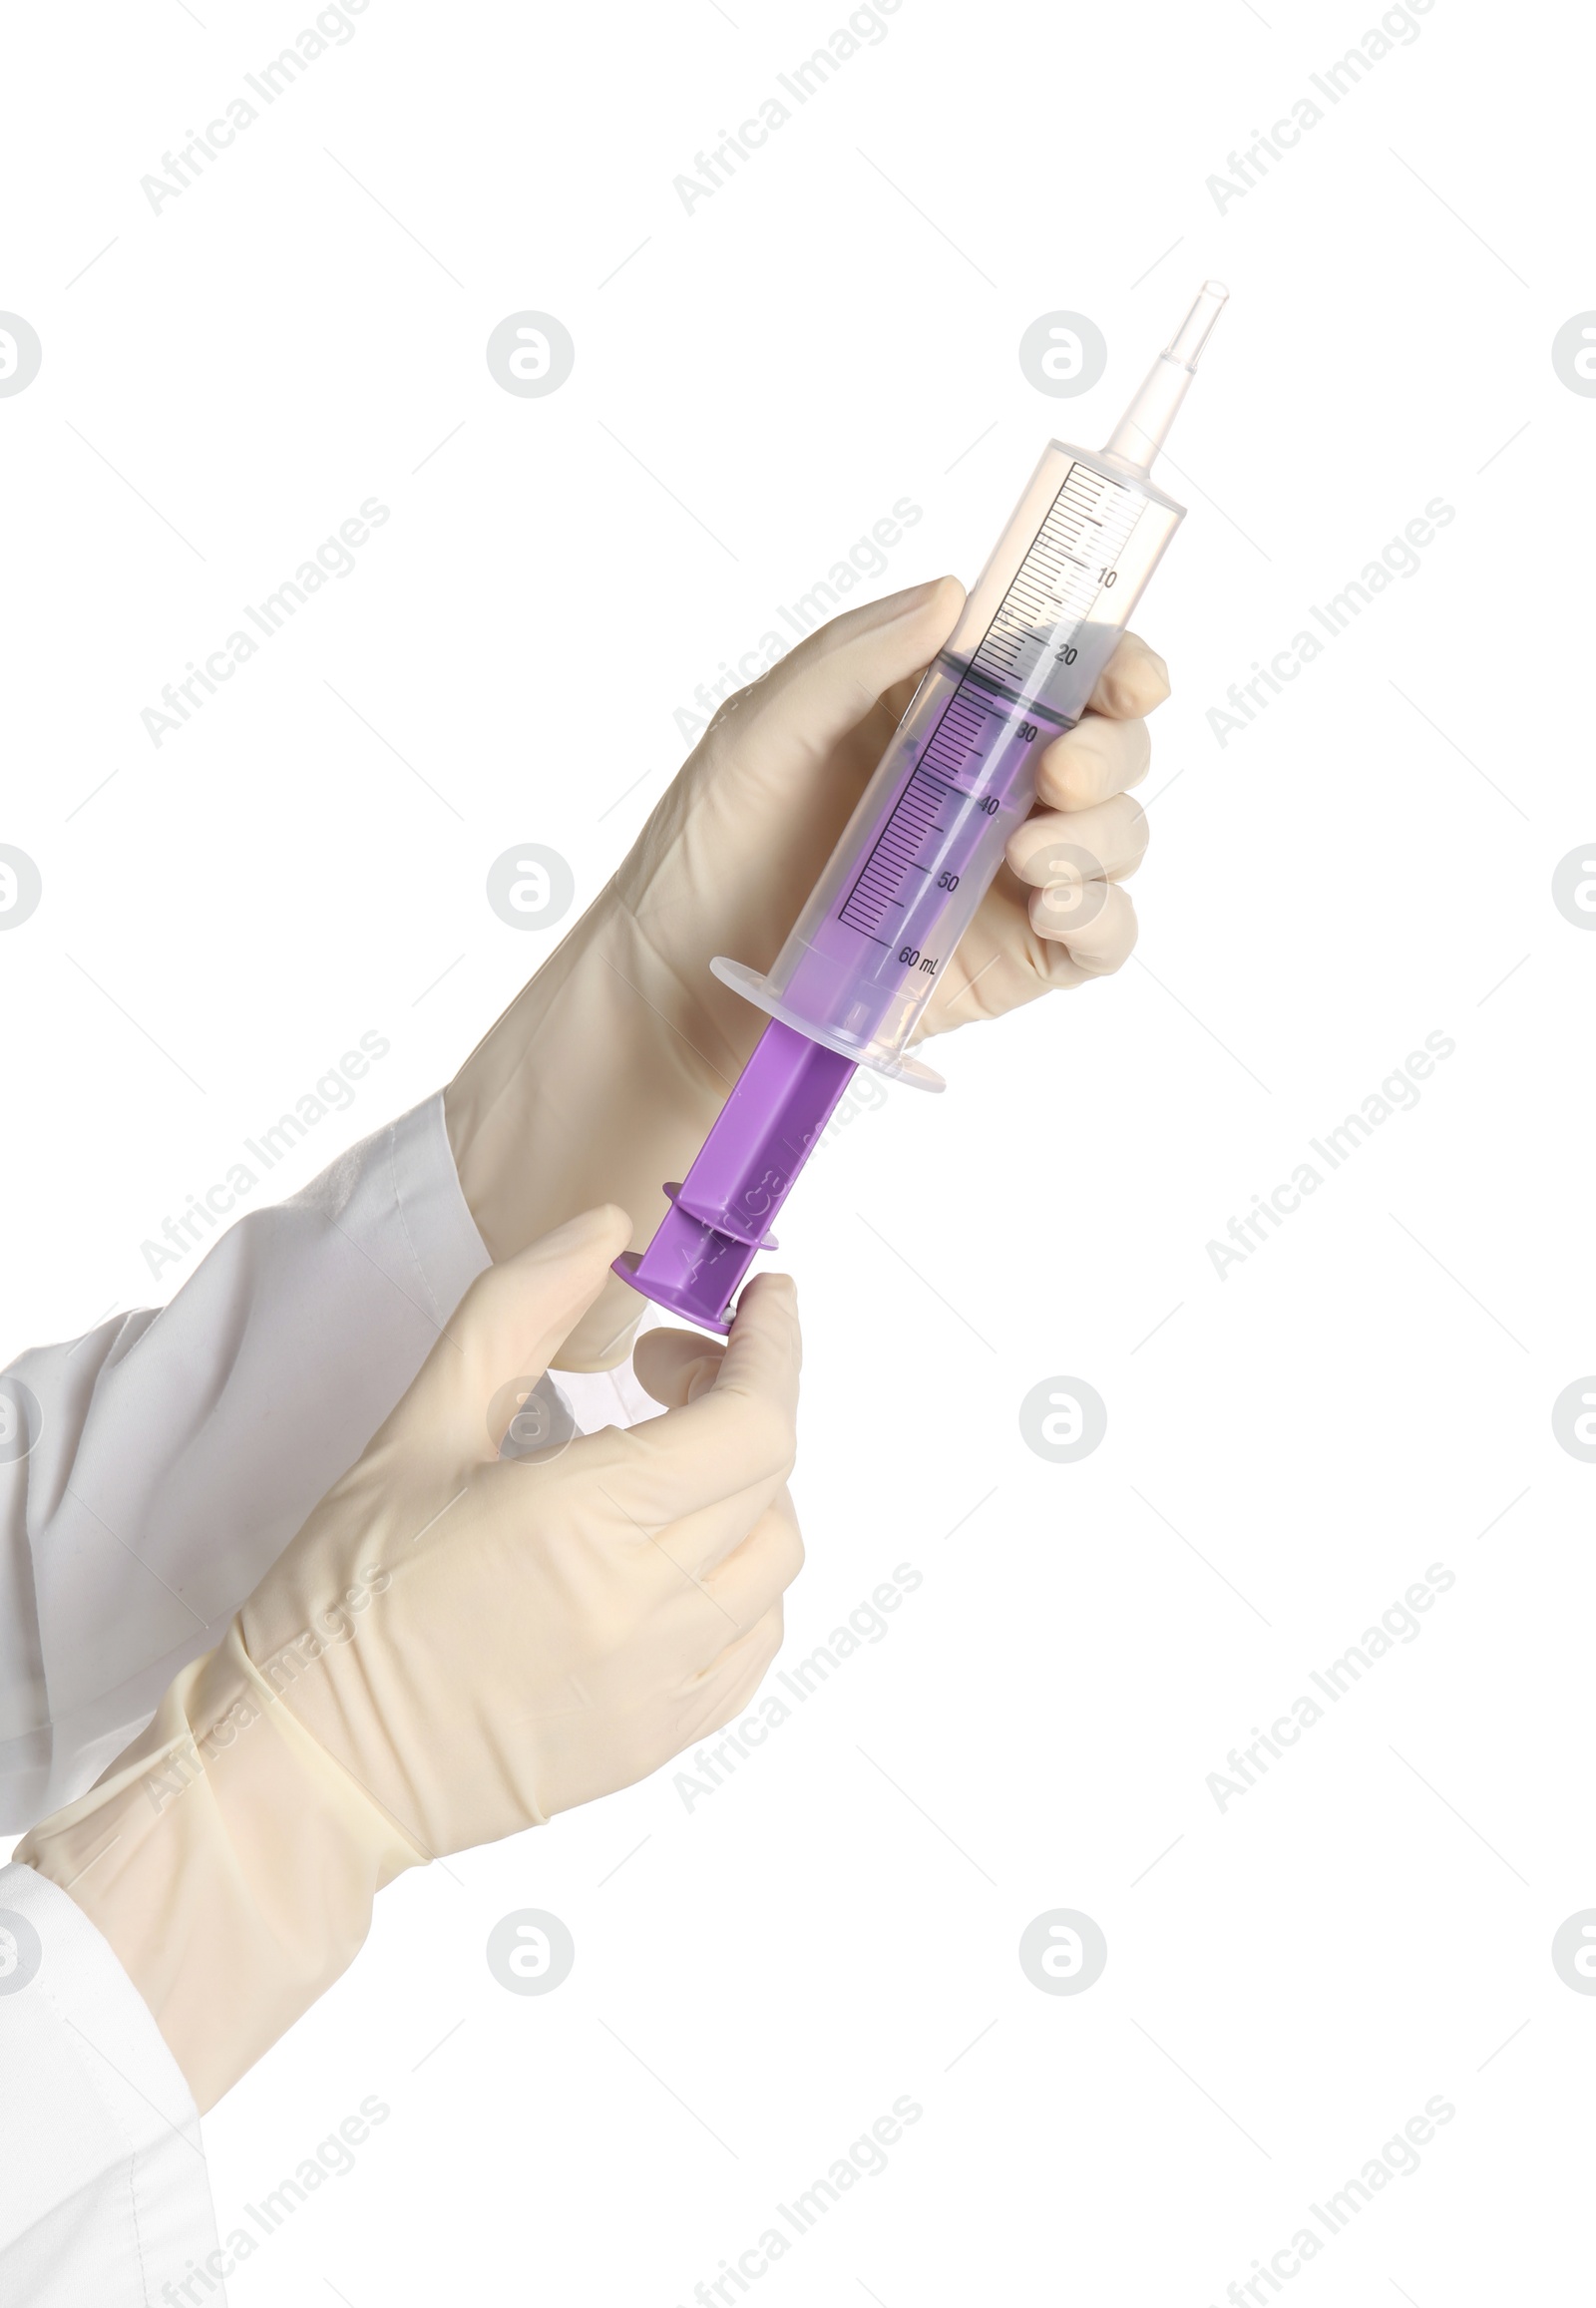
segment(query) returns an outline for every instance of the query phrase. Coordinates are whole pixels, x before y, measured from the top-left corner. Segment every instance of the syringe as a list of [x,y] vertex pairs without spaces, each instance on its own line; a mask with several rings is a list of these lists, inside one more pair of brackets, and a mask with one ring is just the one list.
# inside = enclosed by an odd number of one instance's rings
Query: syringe
[[723,957],[710,963],[716,975],[772,1016],[684,1181],[664,1186],[672,1205],[645,1252],[617,1259],[614,1270],[643,1295],[710,1331],[728,1331],[730,1302],[758,1250],[776,1246],[767,1230],[859,1064],[931,1090],[944,1082],[907,1049],[919,1018],[1001,863],[1008,838],[1033,805],[1037,752],[1079,720],[1131,612],[1185,512],[1147,479],[1228,291],[1209,281],[1099,454],[1050,442],[940,656],[928,669],[809,900],[767,975]]

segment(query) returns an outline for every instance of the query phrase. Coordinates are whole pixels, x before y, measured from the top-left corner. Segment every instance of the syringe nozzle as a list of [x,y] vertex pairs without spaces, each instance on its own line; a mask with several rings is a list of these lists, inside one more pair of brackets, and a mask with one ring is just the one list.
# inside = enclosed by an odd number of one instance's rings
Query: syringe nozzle
[[1105,458],[1133,472],[1145,474],[1161,448],[1195,370],[1198,359],[1229,292],[1222,284],[1211,280],[1204,285],[1178,330],[1127,408],[1105,447]]
[[1211,280],[1204,284],[1186,317],[1172,338],[1162,357],[1176,361],[1189,370],[1194,370],[1207,339],[1229,295],[1228,287]]

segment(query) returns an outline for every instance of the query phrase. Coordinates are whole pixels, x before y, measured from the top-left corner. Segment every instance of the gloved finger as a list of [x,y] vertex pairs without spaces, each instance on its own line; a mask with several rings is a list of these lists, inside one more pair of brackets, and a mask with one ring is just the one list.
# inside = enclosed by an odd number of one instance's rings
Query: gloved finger
[[893,685],[921,672],[949,636],[963,606],[964,592],[957,579],[947,576],[849,611],[808,636],[754,685],[725,702],[710,732],[736,741],[754,740],[760,771],[782,778],[798,768],[820,764]]
[[683,1407],[714,1381],[725,1348],[702,1334],[659,1328],[641,1334],[633,1351],[633,1371],[645,1391],[656,1401],[668,1407]]
[[1090,711],[1075,726],[1045,748],[1038,764],[1036,789],[1039,802],[1060,810],[1078,812],[1136,785],[1145,777],[1151,756],[1151,740],[1144,719],[1115,719]]
[[780,1649],[784,1634],[784,1611],[779,1599],[761,1620],[728,1645],[693,1684],[689,1711],[681,1723],[678,1752],[710,1736],[744,1713]]
[[746,1629],[764,1617],[796,1579],[804,1565],[805,1553],[795,1507],[785,1483],[746,1536],[704,1575],[703,1584],[708,1595]]
[[1004,848],[1007,865],[1022,882],[1039,888],[1063,881],[1118,880],[1133,874],[1145,854],[1149,836],[1148,821],[1138,804],[1128,796],[1120,795],[1077,812],[1059,813],[1037,810],[1013,832]]
[[[783,1478],[769,1473],[736,1493],[712,1499],[667,1523],[652,1528],[634,1516],[625,1517],[636,1537],[652,1549],[664,1592],[683,1604],[694,1594],[711,1605],[720,1622],[719,1632],[723,1639],[735,1622],[734,1614],[714,1597],[709,1582],[722,1563],[736,1553],[782,1493]],[[700,1644],[705,1635],[715,1636],[717,1627],[700,1612],[690,1611],[678,1623],[687,1642]],[[619,1505],[605,1478],[607,1504]]]
[[1089,709],[1119,719],[1143,717],[1171,694],[1167,663],[1134,632],[1124,632],[1097,682],[1088,703]]
[[[567,1482],[598,1480],[614,1509],[643,1531],[654,1536],[716,1505],[747,1504],[747,1529],[789,1473],[795,1452],[796,1409],[801,1348],[794,1287],[787,1276],[759,1275],[741,1294],[729,1341],[711,1385],[690,1402],[623,1431],[611,1430],[576,1441],[549,1472]],[[678,1558],[695,1574],[724,1548],[727,1516],[707,1517],[692,1538],[703,1540],[699,1558],[689,1546]]]
[[493,1459],[504,1436],[490,1431],[489,1412],[498,1401],[506,1431],[520,1404],[514,1382],[542,1377],[557,1349],[608,1281],[610,1262],[630,1240],[631,1221],[617,1206],[605,1205],[569,1220],[513,1258],[481,1275],[467,1292],[406,1394],[367,1451],[388,1444],[411,1463],[458,1468]]
[[1027,906],[1031,927],[1042,939],[1062,944],[1074,964],[1088,975],[1108,975],[1122,966],[1134,948],[1138,927],[1131,899],[1119,885],[1104,883],[1077,888],[1066,885],[1034,893]]

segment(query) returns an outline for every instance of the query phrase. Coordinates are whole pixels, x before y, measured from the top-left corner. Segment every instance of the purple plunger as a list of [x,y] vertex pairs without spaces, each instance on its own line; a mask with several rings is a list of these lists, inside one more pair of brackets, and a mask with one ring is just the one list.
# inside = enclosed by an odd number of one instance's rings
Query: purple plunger
[[776,1247],[768,1228],[856,1070],[855,1062],[775,1019],[767,1026],[683,1182],[663,1188],[672,1203],[644,1254],[624,1253],[613,1270],[643,1295],[708,1330],[724,1335],[729,1329],[728,1307],[757,1251]]

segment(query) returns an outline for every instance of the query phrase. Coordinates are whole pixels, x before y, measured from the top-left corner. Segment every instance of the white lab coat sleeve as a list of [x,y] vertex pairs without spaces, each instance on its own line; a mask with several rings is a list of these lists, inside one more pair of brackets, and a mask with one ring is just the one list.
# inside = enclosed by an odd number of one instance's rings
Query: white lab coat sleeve
[[[231,2261],[218,2247],[197,2113],[187,2084],[153,2017],[99,1932],[65,1891],[24,1865],[0,1865],[0,2299],[10,2308],[151,2308],[185,2294],[163,2288],[188,2280],[192,2264],[221,2278]],[[220,2283],[212,2291],[197,2285],[188,2298],[223,2302]]]
[[215,1244],[165,1309],[117,1316],[77,1342],[31,1349],[9,1367],[37,1403],[37,1438],[23,1456],[0,1446],[0,1830],[20,1830],[83,1792],[146,1723],[174,1674],[219,1641],[228,1621],[331,1483],[350,1465],[412,1379],[470,1282],[490,1263],[455,1173],[439,1094],[348,1151],[295,1197],[241,1217]]
[[[36,1440],[0,1466],[0,1824],[19,1828],[81,1793],[145,1724],[172,1676],[209,1646],[326,1488],[352,1461],[408,1384],[470,1282],[490,1263],[455,1175],[438,1096],[352,1149],[295,1198],[240,1219],[164,1309],[117,1317],[80,1341],[29,1351],[10,1367],[38,1404]],[[196,2112],[185,2081],[148,2008],[101,1935],[69,1895],[26,1865],[0,1866],[0,2302],[33,2308],[151,2308],[169,2298],[222,2303],[233,2254],[216,2233]],[[656,1412],[626,1364],[609,1374],[557,1374],[582,1432]]]

